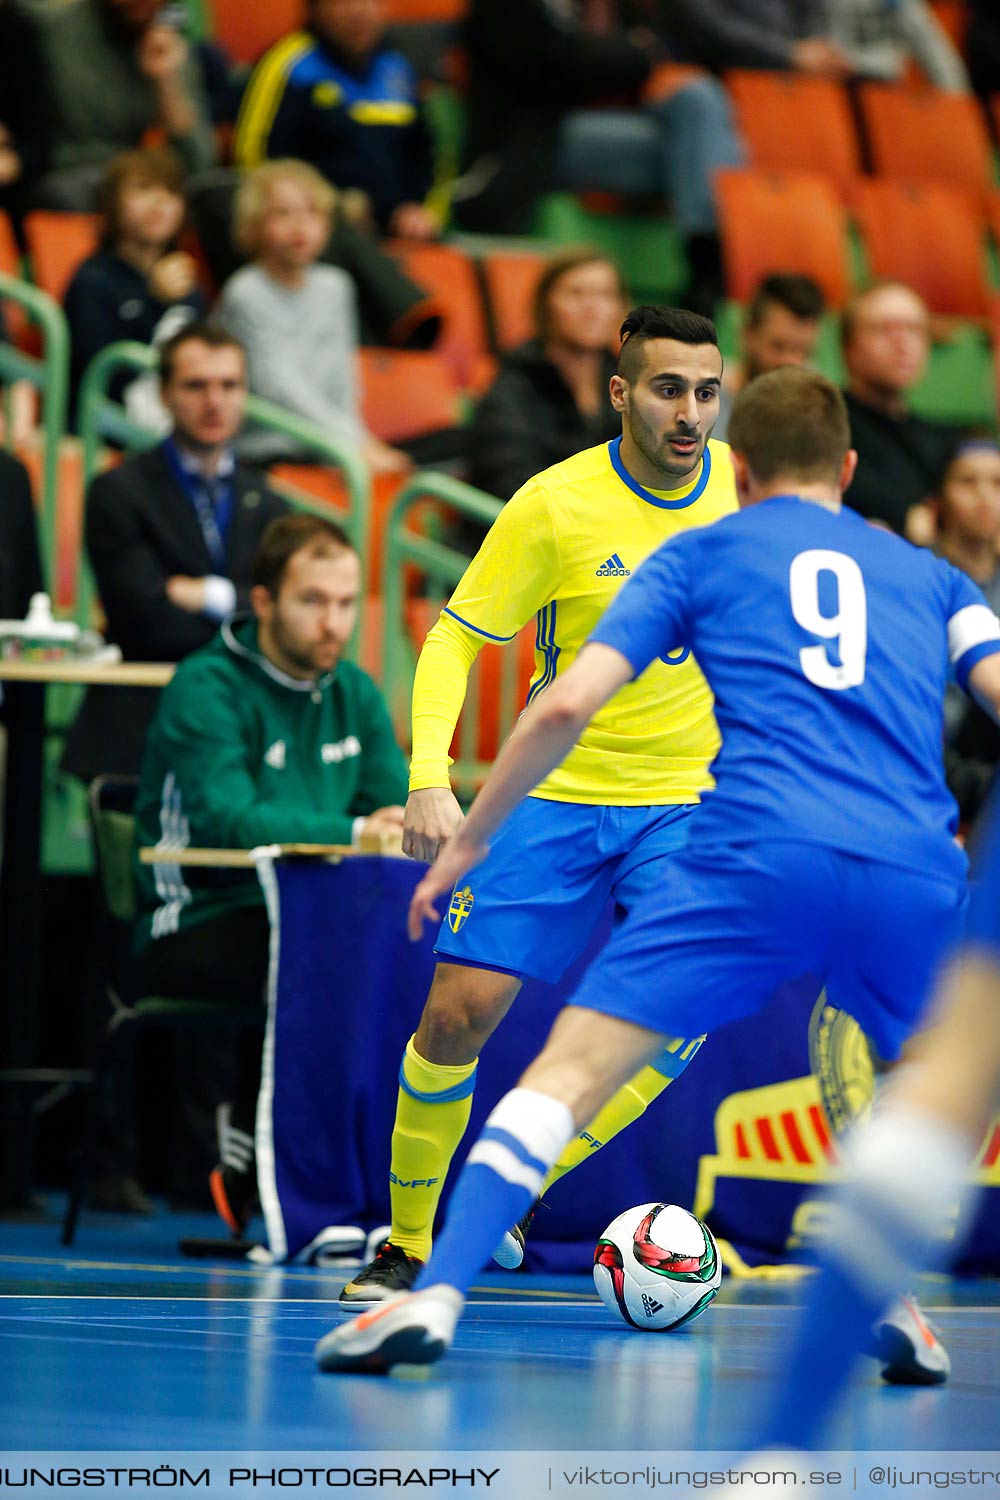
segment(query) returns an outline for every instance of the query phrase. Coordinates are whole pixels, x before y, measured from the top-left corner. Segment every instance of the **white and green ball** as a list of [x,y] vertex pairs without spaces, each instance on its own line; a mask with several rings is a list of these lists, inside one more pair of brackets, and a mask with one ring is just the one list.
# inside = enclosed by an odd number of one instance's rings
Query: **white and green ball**
[[649,1202],[629,1209],[615,1218],[600,1237],[595,1250],[593,1273],[597,1290],[607,1308],[639,1331],[669,1331],[679,1329],[700,1315],[715,1298],[722,1280],[722,1265],[716,1241],[708,1227],[680,1206]]

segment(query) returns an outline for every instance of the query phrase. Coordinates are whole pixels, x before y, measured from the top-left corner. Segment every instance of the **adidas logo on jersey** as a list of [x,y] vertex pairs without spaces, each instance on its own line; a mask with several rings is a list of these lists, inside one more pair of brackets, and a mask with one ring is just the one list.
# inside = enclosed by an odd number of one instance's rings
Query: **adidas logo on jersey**
[[616,552],[596,570],[596,577],[622,577],[631,576],[631,570],[625,566]]
[[647,1317],[651,1317],[663,1310],[663,1304],[654,1299],[646,1293],[642,1293],[642,1303],[644,1311]]
[[286,762],[286,743],[282,738],[272,744],[265,753],[263,758],[266,764],[274,769],[284,769]]

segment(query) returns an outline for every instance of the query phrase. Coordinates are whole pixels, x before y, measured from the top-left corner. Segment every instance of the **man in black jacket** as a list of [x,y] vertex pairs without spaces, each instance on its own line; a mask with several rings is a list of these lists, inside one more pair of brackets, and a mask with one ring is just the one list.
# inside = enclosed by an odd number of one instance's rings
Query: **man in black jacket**
[[[161,359],[162,397],[175,422],[171,437],[152,451],[132,457],[94,480],[87,498],[85,532],[87,551],[107,618],[107,634],[127,659],[176,662],[210,641],[223,617],[248,606],[253,556],[266,525],[288,508],[258,472],[235,462],[231,445],[243,419],[246,394],[245,356],[239,342],[215,327],[191,323],[163,347]],[[91,688],[69,738],[65,768],[87,781],[102,773],[133,774],[139,771],[145,738],[159,696],[153,689]]]
[[855,296],[844,310],[841,335],[847,376],[845,395],[851,427],[852,445],[859,453],[856,475],[845,495],[845,503],[870,520],[881,521],[913,542],[927,543],[933,534],[926,507],[949,458],[964,434],[959,427],[918,416],[910,406],[910,394],[925,373],[931,350],[928,307],[914,290],[898,282],[877,283]]

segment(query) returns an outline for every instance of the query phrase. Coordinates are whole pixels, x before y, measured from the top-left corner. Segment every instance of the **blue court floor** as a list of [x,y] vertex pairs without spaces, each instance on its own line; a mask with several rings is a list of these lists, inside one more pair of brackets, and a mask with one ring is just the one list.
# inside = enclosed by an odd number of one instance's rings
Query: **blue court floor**
[[[323,1375],[313,1368],[312,1345],[342,1315],[335,1300],[347,1273],[182,1259],[175,1248],[180,1234],[216,1234],[216,1222],[160,1214],[145,1222],[86,1215],[72,1252],[60,1251],[57,1225],[0,1224],[0,1450],[84,1449],[425,1450],[437,1449],[722,1450],[738,1445],[801,1289],[727,1279],[716,1305],[688,1331],[674,1335],[639,1334],[617,1323],[598,1301],[589,1278],[543,1278],[500,1273],[482,1276],[451,1356],[431,1371],[380,1379]],[[1000,1449],[1000,1282],[934,1283],[920,1290],[952,1353],[954,1376],[943,1389],[903,1390],[883,1387],[873,1362],[862,1368],[830,1446],[856,1450]]]

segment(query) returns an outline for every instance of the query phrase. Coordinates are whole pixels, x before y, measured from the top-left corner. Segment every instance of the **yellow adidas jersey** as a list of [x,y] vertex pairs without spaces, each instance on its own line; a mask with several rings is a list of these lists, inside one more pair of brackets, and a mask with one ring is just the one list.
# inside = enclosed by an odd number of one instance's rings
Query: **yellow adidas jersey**
[[[540,473],[521,488],[503,509],[445,610],[468,629],[492,640],[512,640],[533,614],[537,619],[535,666],[528,701],[566,670],[625,581],[654,550],[679,531],[707,524],[737,509],[728,445],[709,441],[697,476],[680,490],[663,492],[646,490],[623,468],[618,440],[585,451]],[[557,801],[615,805],[658,805],[697,802],[701,791],[713,785],[707,769],[719,746],[710,690],[694,660],[685,651],[675,663],[656,662],[639,679],[626,685],[595,717],[572,752],[533,795]]]

